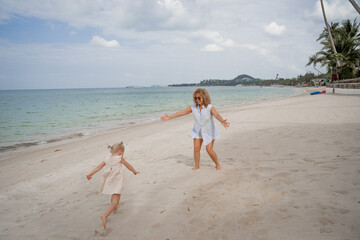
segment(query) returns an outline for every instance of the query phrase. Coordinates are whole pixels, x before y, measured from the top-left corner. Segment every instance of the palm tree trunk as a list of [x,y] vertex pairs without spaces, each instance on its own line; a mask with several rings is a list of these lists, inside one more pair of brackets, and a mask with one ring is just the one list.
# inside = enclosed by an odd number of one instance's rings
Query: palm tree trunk
[[353,0],[349,0],[354,7],[357,11],[360,15],[360,9],[356,2]]
[[[338,54],[337,53],[334,43],[330,29],[330,28],[327,21],[325,12],[323,2],[323,0],[320,0],[323,15],[325,24],[327,28],[329,36],[331,43],[334,53],[334,54]],[[336,60],[337,68],[340,68],[340,64],[339,60]]]

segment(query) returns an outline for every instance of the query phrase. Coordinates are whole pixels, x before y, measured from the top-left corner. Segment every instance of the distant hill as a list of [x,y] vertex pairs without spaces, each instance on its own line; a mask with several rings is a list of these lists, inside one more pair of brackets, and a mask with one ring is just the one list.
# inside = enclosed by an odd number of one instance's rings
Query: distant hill
[[260,79],[256,79],[251,76],[244,74],[242,74],[233,79],[234,80],[237,82],[246,81],[246,82],[251,81],[258,80]]
[[249,75],[245,74],[241,74],[234,78],[235,79],[229,80],[211,79],[203,80],[199,83],[181,84],[176,84],[168,85],[171,87],[193,86],[234,86],[245,83],[255,81],[257,81],[261,79],[256,79]]
[[260,79],[256,79],[249,75],[245,74],[242,74],[231,80],[224,80],[214,79],[204,80],[200,82],[200,86],[235,86],[243,83],[253,81],[258,80]]

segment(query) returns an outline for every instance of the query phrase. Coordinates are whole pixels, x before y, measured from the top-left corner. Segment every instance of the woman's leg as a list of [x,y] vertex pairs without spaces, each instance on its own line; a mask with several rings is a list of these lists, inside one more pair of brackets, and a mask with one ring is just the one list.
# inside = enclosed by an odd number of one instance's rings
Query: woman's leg
[[213,149],[213,147],[215,140],[213,140],[213,141],[209,143],[206,147],[206,149],[209,155],[214,162],[216,166],[216,170],[221,170],[221,167],[217,157],[217,155]]
[[192,169],[195,170],[199,169],[200,157],[200,152],[201,146],[203,142],[203,139],[195,139],[194,137],[194,155],[195,167]]
[[120,194],[113,194],[111,198],[111,203],[109,207],[107,208],[105,212],[101,217],[104,227],[105,230],[106,228],[106,224],[107,218],[116,207],[119,203],[120,198]]

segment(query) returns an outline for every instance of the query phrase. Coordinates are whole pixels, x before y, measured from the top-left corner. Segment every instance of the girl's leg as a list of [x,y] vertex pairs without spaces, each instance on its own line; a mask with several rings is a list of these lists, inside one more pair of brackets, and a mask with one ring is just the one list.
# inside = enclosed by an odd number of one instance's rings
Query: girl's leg
[[192,169],[195,170],[199,169],[200,157],[200,152],[201,146],[203,142],[203,139],[194,139],[194,155],[195,167]]
[[206,147],[206,149],[209,155],[214,162],[216,166],[216,170],[221,170],[221,167],[217,157],[217,155],[213,149],[213,147],[215,140],[213,140],[213,141],[209,143]]
[[[116,206],[116,207],[113,211],[114,215],[116,213],[120,205],[119,206],[119,201],[117,205]],[[115,199],[114,201],[114,193],[111,198],[111,204],[114,203]]]
[[116,207],[119,203],[120,198],[120,194],[113,194],[111,198],[111,203],[109,207],[107,208],[105,212],[101,217],[104,227],[105,230],[106,228],[106,224],[107,218]]

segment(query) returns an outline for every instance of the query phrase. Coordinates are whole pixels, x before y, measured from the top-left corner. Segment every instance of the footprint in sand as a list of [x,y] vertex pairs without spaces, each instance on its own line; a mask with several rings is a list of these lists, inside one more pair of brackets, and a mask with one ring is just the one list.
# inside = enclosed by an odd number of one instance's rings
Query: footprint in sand
[[254,173],[249,175],[250,178],[255,180],[259,179],[260,176],[258,174]]
[[337,211],[341,214],[347,214],[351,212],[350,210],[346,209],[338,209]]
[[308,162],[314,162],[314,161],[308,158],[303,158],[303,161]]
[[265,235],[269,232],[268,231],[267,229],[260,229],[262,230],[257,231],[254,236],[256,240],[257,239],[266,239],[264,235]]
[[94,232],[94,236],[98,236],[105,237],[111,232],[111,229],[109,228],[108,228],[101,230],[96,230],[95,228]]
[[291,174],[292,173],[286,172],[282,172],[277,174],[276,174],[271,177],[273,179],[279,179],[277,180],[288,185],[292,184],[294,182],[288,178]]
[[331,225],[335,223],[331,220],[331,219],[323,217],[318,220],[320,224],[321,223],[323,225],[327,225],[331,224]]
[[264,218],[259,216],[258,215],[256,210],[254,211],[253,211],[245,213],[245,216],[241,218],[238,222],[239,225],[243,226],[247,226],[255,224],[257,222],[262,220]]
[[157,228],[161,226],[161,224],[157,223],[155,224],[154,224],[150,227],[154,228]]
[[334,224],[334,223],[331,219],[323,217],[318,220],[321,225],[322,223],[322,227],[320,229],[320,233],[330,233],[333,231],[330,228],[330,226]]
[[298,155],[295,153],[291,153],[287,155],[290,157],[293,157]]
[[274,178],[280,178],[287,177],[292,174],[288,173],[290,172],[282,172],[277,174],[276,174],[271,177]]
[[338,190],[333,192],[340,194],[344,194],[344,195],[349,193],[347,192],[349,191],[343,190]]
[[92,192],[86,195],[86,197],[88,197],[92,195],[96,195],[98,193],[96,192]]
[[338,167],[326,166],[321,166],[322,169],[332,171],[338,169]]

